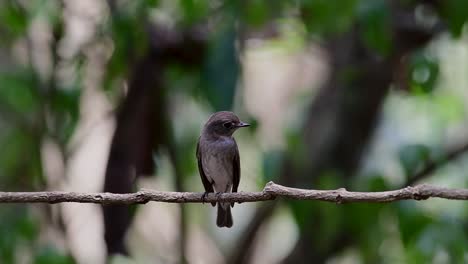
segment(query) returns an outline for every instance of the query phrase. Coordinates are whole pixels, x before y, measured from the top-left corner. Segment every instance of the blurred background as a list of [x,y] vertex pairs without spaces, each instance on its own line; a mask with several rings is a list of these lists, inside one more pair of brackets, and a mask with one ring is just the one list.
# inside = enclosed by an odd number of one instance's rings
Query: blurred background
[[[212,112],[231,109],[253,127],[235,133],[241,155],[241,191],[260,191],[268,181],[301,188],[327,189],[344,187],[357,191],[389,190],[424,182],[450,187],[467,188],[468,153],[468,0],[253,0],[249,1],[193,0],[1,0],[0,8],[0,190],[5,191],[38,191],[51,190],[124,193],[146,188],[168,191],[203,192],[196,165],[195,145],[202,126]],[[234,225],[232,229],[220,229],[215,226],[215,209],[208,204],[178,204],[152,203],[136,206],[104,206],[85,204],[44,204],[0,205],[0,263],[350,263],[468,263],[468,207],[466,202],[433,199],[421,202],[409,201],[387,204],[337,204],[279,199],[275,201],[240,204],[233,209]]]

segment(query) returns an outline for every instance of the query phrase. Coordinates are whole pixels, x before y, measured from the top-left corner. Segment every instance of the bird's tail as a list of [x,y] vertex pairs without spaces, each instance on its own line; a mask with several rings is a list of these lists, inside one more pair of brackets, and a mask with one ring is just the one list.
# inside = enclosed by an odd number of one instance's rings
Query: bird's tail
[[228,227],[228,228],[232,227],[233,223],[232,215],[231,212],[230,203],[218,203],[217,216],[217,218],[216,223],[218,227]]

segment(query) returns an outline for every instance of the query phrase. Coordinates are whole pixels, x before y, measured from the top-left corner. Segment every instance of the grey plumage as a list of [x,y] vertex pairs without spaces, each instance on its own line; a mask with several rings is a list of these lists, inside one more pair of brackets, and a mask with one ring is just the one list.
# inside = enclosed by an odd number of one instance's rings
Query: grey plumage
[[[197,144],[197,157],[200,176],[206,193],[213,192],[221,193],[222,192],[237,192],[240,179],[240,163],[238,147],[236,142],[232,135],[238,128],[249,126],[248,124],[241,122],[237,116],[231,112],[224,111],[215,113],[211,116],[204,126]],[[231,227],[233,223],[230,206],[234,207],[234,203],[219,203],[216,223],[220,227]],[[216,202],[211,204],[215,206]]]

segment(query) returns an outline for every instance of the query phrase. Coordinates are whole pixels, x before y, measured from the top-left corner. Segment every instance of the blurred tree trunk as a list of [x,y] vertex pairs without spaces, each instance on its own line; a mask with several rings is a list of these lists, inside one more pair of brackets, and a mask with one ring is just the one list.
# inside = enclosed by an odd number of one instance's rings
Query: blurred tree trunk
[[[163,141],[165,128],[162,119],[164,115],[164,100],[162,96],[161,78],[160,67],[149,57],[145,57],[136,65],[130,81],[128,93],[117,115],[117,125],[112,142],[105,176],[104,191],[116,193],[128,193],[133,191],[135,179],[138,175],[151,175],[153,171],[153,149]],[[104,205],[103,209],[105,226],[105,239],[109,254],[119,253],[123,254],[127,253],[123,243],[124,237],[131,220],[131,214],[128,206],[118,205]]]
[[[359,165],[363,152],[376,126],[381,106],[389,89],[393,71],[389,60],[380,59],[368,51],[360,41],[359,34],[355,30],[331,41],[326,45],[331,57],[331,76],[329,80],[322,88],[310,108],[308,118],[304,127],[303,138],[305,145],[304,154],[308,161],[292,167],[291,175],[295,175],[295,179],[290,179],[290,185],[308,188],[315,187],[320,176],[329,171],[333,171],[342,179],[341,183],[346,188]],[[316,263],[324,263],[328,254],[317,250],[320,239],[313,235],[315,230],[324,224],[320,222],[324,219],[317,211],[308,213],[309,222],[314,224],[305,230],[301,230],[298,242],[291,253],[283,262],[288,263],[308,263],[312,260]],[[334,243],[346,245],[349,240],[345,234]]]
[[[303,137],[307,161],[293,167],[292,171],[287,175],[296,175],[291,181],[291,185],[309,188],[316,186],[318,178],[328,171],[337,172],[342,180],[343,187],[348,187],[359,166],[363,153],[369,142],[378,123],[381,108],[388,92],[393,79],[401,63],[405,63],[405,56],[409,53],[424,46],[433,36],[437,32],[425,29],[415,21],[413,8],[407,10],[395,4],[390,6],[392,12],[391,21],[392,45],[393,49],[389,56],[385,57],[379,56],[364,43],[357,27],[349,33],[329,41],[326,47],[331,57],[332,70],[330,79],[322,88],[311,106],[304,130]],[[309,215],[309,223],[315,223],[305,230],[301,230],[298,242],[290,254],[284,259],[282,263],[323,263],[331,256],[342,250],[353,242],[353,236],[346,230],[340,230],[334,238],[328,248],[319,251],[321,238],[314,236],[314,230],[322,226],[320,212],[312,211]]]
[[[106,171],[104,188],[105,192],[124,193],[133,192],[136,177],[144,175],[151,175],[154,171],[153,154],[163,147],[167,149],[175,172],[175,185],[176,191],[183,191],[183,177],[178,160],[177,147],[173,139],[166,105],[168,100],[166,95],[167,91],[163,79],[164,71],[168,64],[175,63],[190,67],[202,64],[205,46],[206,36],[205,31],[198,28],[179,32],[152,25],[148,30],[149,48],[145,55],[136,63],[132,71],[128,88],[128,93],[120,107],[117,116],[117,127],[113,137]],[[125,234],[131,223],[132,214],[129,206],[121,205],[103,205],[105,233],[105,239],[109,254],[128,254],[124,242]],[[180,236],[180,263],[185,262],[185,248],[186,220],[184,206],[181,203]]]
[[[356,25],[348,32],[330,39],[325,45],[330,57],[331,69],[329,80],[325,83],[312,103],[304,126],[300,148],[293,150],[294,157],[304,157],[303,160],[285,160],[279,182],[283,184],[304,188],[316,188],[320,177],[328,172],[332,172],[340,178],[341,187],[347,187],[359,166],[364,151],[378,123],[381,107],[390,88],[392,81],[408,53],[424,46],[440,28],[435,27],[429,29],[417,23],[414,16],[414,6],[401,6],[396,2],[389,2],[388,7],[391,12],[388,23],[392,51],[386,56],[381,56],[364,42],[360,25]],[[353,237],[345,230],[339,230],[325,250],[319,250],[322,240],[313,233],[322,226],[320,212],[311,209],[306,213],[308,220],[303,221],[311,224],[300,231],[299,239],[291,252],[282,262],[287,263],[323,263],[331,256],[342,250],[353,242]],[[271,216],[277,202],[270,204],[262,204],[238,242],[239,246],[228,263],[240,263],[247,262],[251,254],[250,250],[260,226]]]

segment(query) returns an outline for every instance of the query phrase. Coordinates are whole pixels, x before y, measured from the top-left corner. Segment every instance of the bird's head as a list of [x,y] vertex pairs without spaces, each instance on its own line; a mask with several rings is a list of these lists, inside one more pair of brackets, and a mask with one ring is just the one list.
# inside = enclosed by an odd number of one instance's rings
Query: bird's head
[[238,128],[251,126],[250,125],[241,121],[234,113],[227,111],[222,111],[212,114],[206,123],[204,127],[205,132],[213,136],[231,136]]

